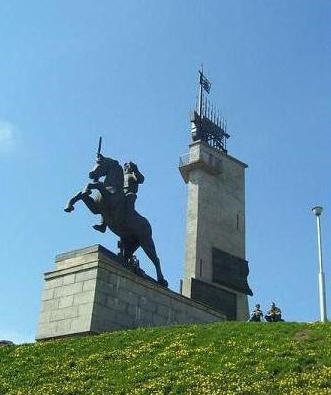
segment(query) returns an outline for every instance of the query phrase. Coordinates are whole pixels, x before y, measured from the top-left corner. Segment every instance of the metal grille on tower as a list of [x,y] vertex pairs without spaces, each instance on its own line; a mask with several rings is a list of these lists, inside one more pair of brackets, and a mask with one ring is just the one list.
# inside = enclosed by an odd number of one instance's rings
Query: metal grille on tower
[[203,67],[199,72],[199,94],[196,107],[191,116],[191,121],[193,125],[192,130],[192,140],[194,141],[201,140],[207,143],[212,147],[221,150],[226,153],[227,151],[227,140],[230,136],[227,132],[227,123],[215,106],[205,97],[204,92],[210,94],[211,84],[203,73]]

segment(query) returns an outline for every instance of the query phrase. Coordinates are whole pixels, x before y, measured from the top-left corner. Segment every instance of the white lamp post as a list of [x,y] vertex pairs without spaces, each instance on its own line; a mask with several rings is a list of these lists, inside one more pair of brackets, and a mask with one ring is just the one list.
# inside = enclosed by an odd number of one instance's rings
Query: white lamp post
[[325,276],[323,270],[323,262],[322,249],[321,230],[320,217],[324,208],[317,206],[312,209],[315,216],[316,216],[317,224],[318,251],[319,265],[319,271],[318,275],[319,283],[319,290],[320,312],[320,319],[323,323],[327,321],[326,303],[325,280]]

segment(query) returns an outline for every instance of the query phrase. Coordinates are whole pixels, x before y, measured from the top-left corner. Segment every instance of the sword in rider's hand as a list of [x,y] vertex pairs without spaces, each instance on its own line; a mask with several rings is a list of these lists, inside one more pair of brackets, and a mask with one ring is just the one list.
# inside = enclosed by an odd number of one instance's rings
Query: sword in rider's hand
[[101,153],[102,140],[102,136],[100,136],[99,139],[98,149],[97,154],[97,158],[99,158]]
[[[101,154],[102,139],[102,135],[101,137],[100,135],[99,140],[97,154],[97,163],[99,158],[100,159],[102,155]],[[96,176],[93,180],[93,183],[97,183],[99,180]],[[87,193],[91,193],[92,192],[88,189],[90,188],[85,188],[85,192]],[[91,176],[90,177],[91,179]]]

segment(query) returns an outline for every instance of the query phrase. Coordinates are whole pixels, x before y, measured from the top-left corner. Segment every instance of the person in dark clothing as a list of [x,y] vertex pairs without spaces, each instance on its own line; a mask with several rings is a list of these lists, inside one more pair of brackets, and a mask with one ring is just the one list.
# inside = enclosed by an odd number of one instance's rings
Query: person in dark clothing
[[274,302],[273,302],[270,307],[270,308],[265,316],[266,321],[271,322],[279,322],[284,321],[282,318],[282,314],[280,308],[278,308]]
[[260,307],[260,304],[256,304],[255,307],[256,308],[252,311],[251,316],[249,320],[251,322],[261,322],[263,319],[263,313]]

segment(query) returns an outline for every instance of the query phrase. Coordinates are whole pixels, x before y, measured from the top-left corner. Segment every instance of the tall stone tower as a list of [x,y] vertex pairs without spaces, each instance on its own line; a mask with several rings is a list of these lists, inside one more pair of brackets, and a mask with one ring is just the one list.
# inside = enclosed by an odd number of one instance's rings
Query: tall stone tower
[[189,152],[180,158],[179,170],[188,188],[187,219],[186,230],[186,245],[184,275],[182,282],[182,294],[186,296],[199,301],[226,315],[228,320],[247,320],[249,315],[247,295],[253,295],[247,283],[247,277],[249,272],[245,249],[245,170],[248,165],[228,154],[226,146],[226,141],[229,136],[227,132],[226,121],[217,114],[215,109],[204,96],[204,92],[210,93],[210,83],[200,70],[200,87],[198,105],[191,117],[192,142],[189,146]]

